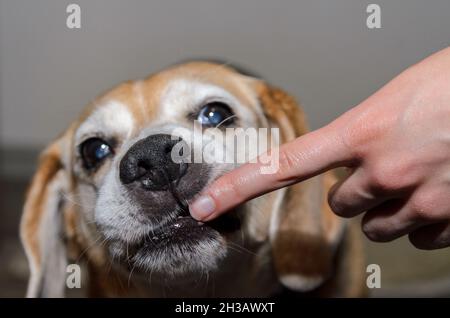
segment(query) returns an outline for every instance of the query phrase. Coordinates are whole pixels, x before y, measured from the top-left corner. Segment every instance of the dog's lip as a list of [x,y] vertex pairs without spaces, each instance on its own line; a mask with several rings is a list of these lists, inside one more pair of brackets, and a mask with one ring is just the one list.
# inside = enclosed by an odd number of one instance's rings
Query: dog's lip
[[151,230],[143,240],[136,244],[139,246],[147,246],[151,248],[159,248],[167,245],[165,244],[180,244],[184,242],[197,240],[211,233],[212,229],[197,221],[189,216],[180,216],[155,229]]
[[[173,226],[177,227],[181,227],[184,224],[193,225],[193,221],[192,223],[193,218],[189,216],[178,216],[176,220],[173,225]],[[197,226],[202,226],[206,224],[203,222],[194,220]]]
[[212,221],[204,223],[193,219],[190,215],[188,216],[181,215],[154,230],[149,233],[149,237],[154,241],[158,241],[178,235],[189,235],[195,232],[205,232],[214,230],[222,234],[230,233],[240,228],[240,219],[235,215],[228,213]]
[[205,224],[202,222],[196,221],[196,220],[189,216],[178,216],[173,222],[169,223],[169,227],[179,228],[186,227],[197,227],[202,226]]

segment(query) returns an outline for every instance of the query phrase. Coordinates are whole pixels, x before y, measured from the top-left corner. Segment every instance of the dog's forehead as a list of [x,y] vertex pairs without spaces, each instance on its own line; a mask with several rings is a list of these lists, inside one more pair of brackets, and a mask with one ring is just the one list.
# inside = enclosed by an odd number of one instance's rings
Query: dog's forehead
[[[192,62],[170,68],[153,75],[143,80],[126,82],[116,87],[94,101],[85,111],[80,118],[79,122],[82,126],[86,121],[98,121],[102,116],[111,117],[119,117],[119,115],[132,118],[126,122],[130,123],[132,120],[134,128],[138,129],[145,126],[151,121],[157,118],[161,111],[161,102],[167,95],[168,90],[172,90],[176,83],[198,83],[197,87],[204,86],[215,87],[233,96],[249,107],[254,107],[255,103],[255,95],[250,84],[255,80],[242,75],[223,65],[204,62]],[[185,94],[189,94],[189,90],[184,90]],[[128,110],[129,116],[123,115]],[[97,116],[97,120],[91,118]],[[183,92],[181,88],[178,92]]]

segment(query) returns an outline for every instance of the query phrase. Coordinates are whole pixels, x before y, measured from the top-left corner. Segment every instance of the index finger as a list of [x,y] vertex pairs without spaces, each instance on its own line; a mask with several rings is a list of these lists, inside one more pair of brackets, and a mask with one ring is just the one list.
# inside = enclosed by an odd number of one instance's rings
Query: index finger
[[283,145],[278,149],[271,150],[270,157],[275,160],[274,156],[278,155],[279,161],[278,167],[272,174],[263,174],[261,170],[268,167],[259,160],[255,163],[247,163],[215,180],[190,206],[191,215],[197,220],[208,221],[213,219],[228,210],[250,199],[272,191],[304,180],[336,167],[345,165],[352,160],[351,153],[335,125],[331,124],[320,129],[311,132]]

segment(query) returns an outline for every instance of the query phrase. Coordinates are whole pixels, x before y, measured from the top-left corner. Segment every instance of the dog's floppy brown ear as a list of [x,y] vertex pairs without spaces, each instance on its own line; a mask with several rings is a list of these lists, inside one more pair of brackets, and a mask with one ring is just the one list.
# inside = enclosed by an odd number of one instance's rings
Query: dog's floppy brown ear
[[62,138],[48,147],[41,155],[37,171],[34,176],[28,191],[20,226],[21,238],[28,260],[30,269],[30,277],[27,292],[27,297],[62,297],[64,293],[67,260],[63,232],[63,219],[62,210],[64,206],[64,194],[67,188],[68,179],[61,160]]
[[[322,175],[289,187],[286,191],[282,202],[279,208],[272,217],[270,228],[270,238],[275,269],[282,284],[290,289],[298,291],[309,291],[319,286],[332,274],[334,254],[342,236],[344,226],[344,222],[331,212],[327,202],[327,194],[329,189],[336,180],[332,172],[328,172]],[[280,89],[272,87],[260,81],[258,87],[258,95],[264,110],[272,125],[280,129],[281,142],[285,143],[307,133],[308,129],[303,112],[295,99]]]

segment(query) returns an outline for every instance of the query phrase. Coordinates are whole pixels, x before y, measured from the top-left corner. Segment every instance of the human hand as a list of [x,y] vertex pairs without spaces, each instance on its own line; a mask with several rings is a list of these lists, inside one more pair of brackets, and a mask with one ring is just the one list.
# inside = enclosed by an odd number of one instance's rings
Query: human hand
[[362,223],[363,232],[373,241],[389,241],[409,233],[409,240],[417,247],[425,249],[442,248],[450,245],[450,47],[431,56],[406,70],[369,98],[328,125],[281,146],[279,150],[279,168],[275,174],[260,174],[261,164],[256,163],[246,164],[219,178],[190,205],[191,214],[198,220],[207,221],[248,200],[263,194],[301,181],[336,167],[344,166],[350,169],[349,175],[333,187],[329,194],[329,205],[335,213],[344,217],[352,217],[365,212]]

